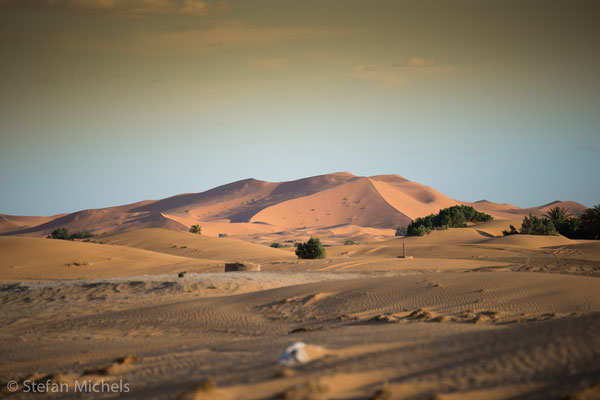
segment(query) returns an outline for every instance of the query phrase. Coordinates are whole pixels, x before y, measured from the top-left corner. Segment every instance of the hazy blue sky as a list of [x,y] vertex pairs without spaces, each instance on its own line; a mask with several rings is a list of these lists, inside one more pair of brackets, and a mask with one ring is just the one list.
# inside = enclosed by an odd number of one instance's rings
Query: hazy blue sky
[[48,215],[201,191],[249,176],[273,182],[344,170],[360,175],[395,173],[432,187],[453,198],[469,201],[483,199],[526,207],[558,200],[574,200],[589,206],[600,203],[600,33],[596,1],[380,1],[332,1],[230,0],[223,2],[188,0],[0,0],[0,214]]

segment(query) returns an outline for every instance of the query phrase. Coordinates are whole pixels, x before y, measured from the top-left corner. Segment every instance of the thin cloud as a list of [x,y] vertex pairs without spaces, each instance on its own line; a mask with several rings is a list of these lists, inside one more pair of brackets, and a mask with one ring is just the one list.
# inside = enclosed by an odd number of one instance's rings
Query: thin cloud
[[[296,28],[267,28],[233,24],[212,28],[156,32],[149,31],[116,38],[102,37],[85,37],[80,35],[62,34],[57,36],[58,45],[71,48],[102,51],[150,54],[189,54],[204,53],[212,49],[228,46],[245,46],[262,45],[274,43],[298,41],[318,37],[331,36],[339,33],[333,31]],[[273,67],[283,62],[277,60],[268,60],[263,62],[263,66],[269,66]]]
[[427,60],[419,57],[412,57],[408,59],[398,62],[392,64],[393,67],[414,68],[420,68],[431,67],[436,66],[436,62]]
[[70,14],[83,15],[101,15],[128,18],[137,18],[155,15],[172,15],[205,16],[217,12],[227,11],[230,7],[222,1],[212,3],[201,0],[185,0],[181,1],[173,0],[0,0],[0,8],[36,11],[53,11]]
[[356,65],[350,70],[349,75],[361,80],[376,82],[378,86],[391,88],[405,86],[414,81],[424,79],[428,79],[436,76],[438,77],[450,73],[457,73],[457,68],[445,65],[437,68],[430,68],[438,65],[434,62],[417,57],[413,57],[397,63],[389,64],[378,64],[380,65],[366,64]]
[[278,58],[273,58],[271,59],[257,59],[252,61],[252,63],[257,65],[265,69],[279,69],[286,66],[288,62],[284,59]]
[[371,65],[355,65],[349,73],[353,77],[362,80],[377,82],[380,86],[393,87],[402,86],[406,84],[406,77],[389,68]]
[[371,65],[367,65],[363,67],[362,66],[362,71],[365,72],[374,72],[378,70],[379,69],[375,66]]

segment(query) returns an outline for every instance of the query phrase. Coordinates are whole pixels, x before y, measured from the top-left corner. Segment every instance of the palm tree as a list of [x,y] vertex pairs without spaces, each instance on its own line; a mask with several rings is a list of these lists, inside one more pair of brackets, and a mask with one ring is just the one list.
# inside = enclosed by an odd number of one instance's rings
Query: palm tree
[[572,215],[564,208],[556,206],[547,210],[544,216],[551,221],[556,228],[560,230],[560,227],[562,227]]
[[600,203],[592,208],[589,208],[584,211],[580,218],[581,223],[581,227],[585,233],[586,238],[591,239],[600,239]]

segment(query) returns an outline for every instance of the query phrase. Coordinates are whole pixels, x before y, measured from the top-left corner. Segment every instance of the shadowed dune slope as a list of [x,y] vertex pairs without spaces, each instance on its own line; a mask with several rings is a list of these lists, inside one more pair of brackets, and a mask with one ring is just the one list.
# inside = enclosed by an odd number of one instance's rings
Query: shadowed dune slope
[[0,214],[0,233],[12,232],[17,230],[21,230],[40,225],[64,216],[67,214],[62,214],[51,216],[46,217],[42,216],[20,216],[12,215]]

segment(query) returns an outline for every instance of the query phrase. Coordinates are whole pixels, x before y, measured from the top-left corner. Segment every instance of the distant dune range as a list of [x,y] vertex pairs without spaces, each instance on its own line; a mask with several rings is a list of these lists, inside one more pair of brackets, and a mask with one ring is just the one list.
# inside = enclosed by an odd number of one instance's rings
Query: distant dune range
[[[160,200],[149,200],[121,206],[87,210],[47,217],[31,217],[0,214],[0,234],[42,237],[59,227],[66,227],[72,231],[89,230],[95,233],[112,233],[143,228],[165,228],[185,231],[193,224],[201,224],[204,235],[216,236],[220,233],[235,237],[257,241],[301,239],[315,234],[334,243],[347,239],[358,241],[388,239],[399,225],[408,225],[412,219],[438,212],[440,209],[459,204],[470,205],[493,216],[496,220],[517,221],[527,214],[541,215],[551,206],[565,207],[572,215],[580,215],[586,207],[573,201],[550,203],[542,206],[524,209],[507,204],[498,204],[483,200],[472,203],[452,199],[427,186],[405,179],[398,175],[381,175],[369,177],[359,177],[347,172],[341,172],[286,182],[274,183],[249,179],[228,184],[200,193],[183,194]],[[499,231],[508,225],[504,223]]]

